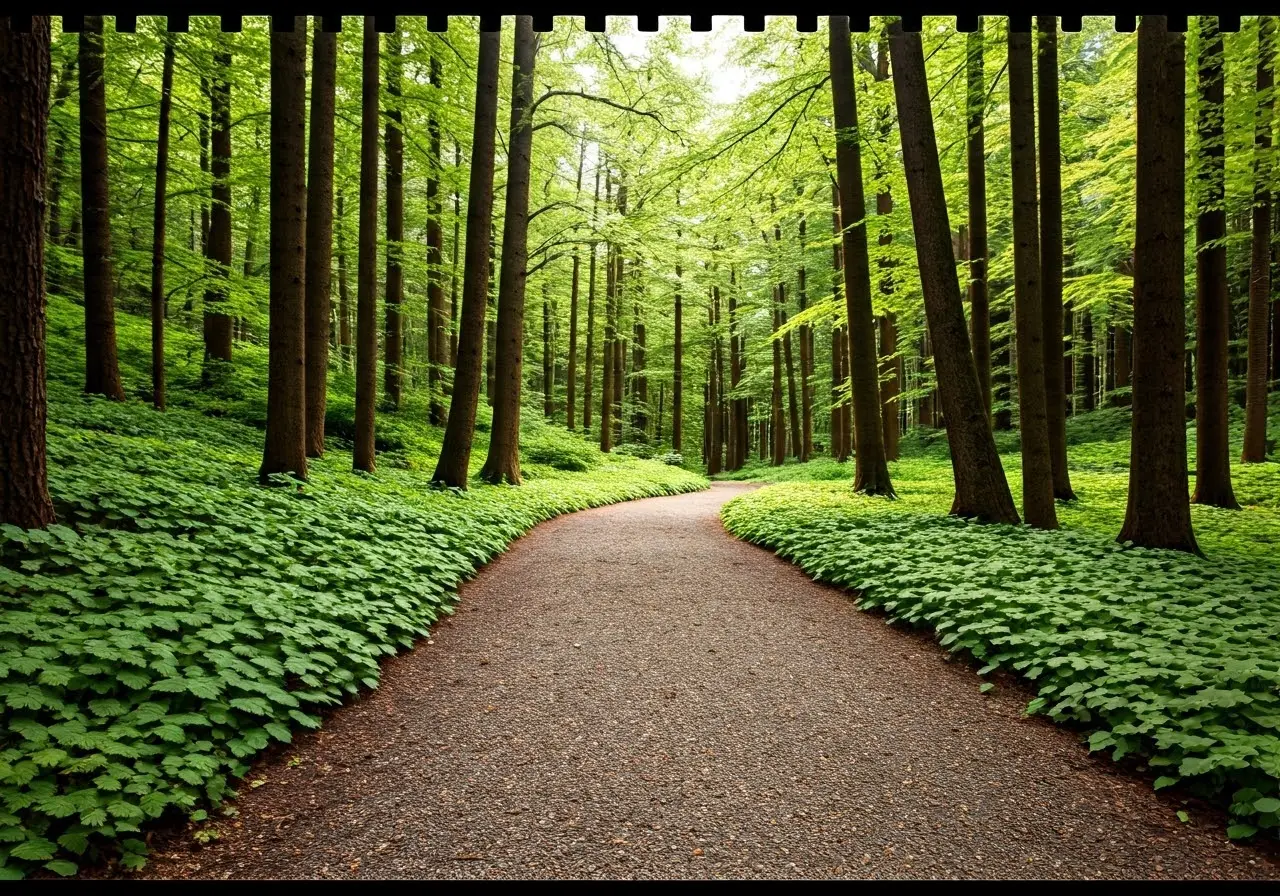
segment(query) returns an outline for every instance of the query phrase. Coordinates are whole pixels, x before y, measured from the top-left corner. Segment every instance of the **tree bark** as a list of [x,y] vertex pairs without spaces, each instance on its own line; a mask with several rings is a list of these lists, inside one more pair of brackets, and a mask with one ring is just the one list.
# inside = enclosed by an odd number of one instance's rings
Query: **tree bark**
[[55,513],[47,487],[46,426],[47,419],[44,268],[46,171],[51,65],[51,18],[33,15],[29,33],[13,32],[8,16],[0,18],[0,173],[0,263],[6,273],[0,280],[0,421],[0,522],[24,529],[42,528],[54,522]]
[[1057,16],[1037,16],[1038,54],[1037,64],[1040,182],[1040,247],[1045,387],[1054,499],[1071,501],[1075,499],[1069,476],[1066,437],[1066,399],[1063,369],[1063,256],[1061,156],[1058,87]]
[[1197,323],[1196,481],[1192,502],[1230,509],[1240,509],[1233,491],[1230,468],[1228,368],[1230,303],[1227,279],[1225,185],[1224,100],[1224,45],[1217,17],[1200,16],[1199,35],[1197,131],[1199,163],[1195,180],[1197,209],[1196,227]]
[[493,421],[488,455],[479,476],[489,482],[520,484],[519,449],[520,405],[523,354],[522,347],[526,278],[528,213],[532,136],[531,112],[534,70],[538,41],[533,30],[531,16],[516,16],[515,49],[509,141],[509,159],[498,304],[496,374]]
[[968,179],[969,273],[970,331],[973,355],[986,414],[991,417],[992,394],[990,323],[989,297],[986,270],[988,252],[984,131],[986,96],[983,46],[984,42],[983,19],[978,17],[978,29],[967,36],[967,165]]
[[164,410],[166,406],[165,346],[166,301],[164,292],[165,274],[165,246],[167,211],[166,198],[169,160],[169,143],[175,51],[173,34],[166,32],[164,36],[161,99],[159,114],[153,221],[151,299],[152,386],[153,406],[159,410]]
[[494,166],[498,97],[498,81],[501,33],[495,30],[479,32],[479,50],[476,74],[476,93],[468,199],[464,269],[458,336],[458,351],[450,406],[440,455],[432,481],[454,488],[466,488],[480,391],[487,305],[491,242]]
[[786,430],[784,420],[782,384],[782,341],[778,334],[782,325],[777,285],[773,289],[773,335],[771,339],[772,348],[773,370],[771,400],[772,447],[771,462],[773,466],[780,466],[785,462],[786,450]]
[[331,306],[331,265],[333,238],[334,147],[337,33],[324,31],[319,18],[313,17],[314,29],[312,54],[309,163],[307,190],[305,301],[306,311],[306,449],[309,457],[318,457],[324,454],[324,444]]
[[895,72],[894,85],[906,177],[927,319],[934,341],[939,390],[948,419],[947,433],[956,488],[951,514],[988,522],[1016,524],[1019,520],[994,441],[969,340],[951,240],[920,34],[903,32],[900,19],[889,26],[890,44]]
[[845,293],[850,343],[849,355],[853,396],[855,469],[854,491],[893,497],[882,438],[875,323],[872,310],[868,250],[860,150],[857,139],[857,113],[848,16],[831,16],[830,20],[830,57],[835,125],[838,181],[842,214],[846,227],[843,233]]
[[347,259],[345,237],[346,230],[344,212],[344,194],[342,189],[338,188],[336,198],[337,261],[339,294],[339,340],[340,356],[344,364],[349,367],[352,362],[351,312],[349,298],[347,275]]
[[306,169],[306,17],[292,17],[292,31],[280,31],[280,18],[273,17],[271,39],[270,267],[269,370],[265,450],[259,474],[264,484],[272,474],[289,473],[300,479],[307,479],[305,381],[305,289]]
[[[682,451],[683,422],[683,341],[682,302],[681,287],[678,282],[674,300],[674,346],[672,408],[672,443],[673,451],[678,452]],[[675,267],[677,281],[681,281],[682,273],[681,266],[677,263]]]
[[1185,162],[1185,35],[1168,30],[1165,16],[1141,16],[1138,27],[1136,112],[1137,196],[1134,265],[1134,361],[1130,471],[1127,511],[1118,540],[1140,546],[1200,553],[1192,530],[1187,483],[1184,374],[1185,334],[1184,278]]
[[[1241,460],[1244,464],[1265,461],[1267,428],[1268,354],[1268,315],[1270,299],[1270,268],[1271,212],[1270,203],[1272,104],[1271,94],[1274,82],[1274,44],[1275,16],[1258,16],[1258,59],[1256,89],[1257,97],[1255,118],[1254,191],[1252,215],[1252,246],[1248,312],[1248,356],[1244,440]],[[1135,389],[1138,364],[1135,350]]]
[[373,16],[365,16],[363,24],[360,190],[359,195],[357,281],[355,441],[353,455],[353,469],[373,472],[375,468],[375,420],[378,337],[376,326],[377,284],[378,153],[380,85],[380,39]]
[[[613,344],[616,337],[616,324],[614,298],[616,269],[614,259],[614,249],[612,243],[607,243],[604,261],[606,273],[605,308],[605,322],[602,358],[603,365],[602,384],[600,445],[603,452],[608,453],[613,445],[612,405],[614,389],[613,380]],[[612,203],[612,180],[610,172],[606,171],[606,186],[605,191],[606,207]]]
[[[841,402],[841,390],[847,374],[843,362],[845,339],[842,326],[836,325],[832,331],[831,355],[832,359],[832,371],[831,456],[841,462],[847,461],[850,436],[848,430],[844,408]],[[841,241],[837,239],[832,243],[833,263],[833,299],[837,307],[841,306],[841,285],[843,280]],[[838,187],[834,178],[831,185],[833,234],[839,234],[841,230]]]
[[[736,392],[739,388],[743,373],[742,364],[741,321],[737,306],[736,281],[735,271],[731,268],[728,307],[730,338],[730,392]],[[746,453],[745,411],[745,399],[732,398],[730,408],[730,451],[727,465],[730,470],[738,470],[744,465]]]
[[[443,401],[443,387],[451,356],[450,352],[443,292],[443,252],[442,205],[439,194],[439,172],[441,168],[441,127],[433,107],[428,119],[429,145],[427,192],[427,232],[428,350],[430,402],[429,416],[432,424],[439,425],[446,410]],[[433,53],[430,62],[430,83],[439,90],[441,84],[441,63]]]
[[[802,462],[809,461],[813,452],[813,416],[811,382],[813,370],[812,347],[812,329],[807,325],[802,325],[798,328],[799,338],[801,397],[801,425],[800,458]],[[805,255],[806,220],[802,212],[799,223],[800,261],[797,272],[798,284],[798,300],[799,312],[804,313],[807,305]]]
[[711,292],[712,302],[709,313],[712,336],[707,403],[709,428],[707,471],[709,477],[721,472],[723,468],[723,453],[724,431],[719,411],[722,401],[721,391],[722,369],[722,343],[719,331],[719,317],[720,295],[718,286],[713,286]]
[[[614,302],[615,334],[612,359],[613,371],[612,419],[614,428],[613,437],[615,444],[623,443],[624,363],[626,340],[622,335],[622,312],[625,293],[625,266],[621,247],[615,247]],[[618,211],[625,219],[627,207],[627,188],[625,183],[620,183],[618,191]]]
[[[566,369],[566,425],[571,432],[576,428],[579,299],[580,254],[576,245],[573,254],[570,302],[568,355]],[[585,133],[580,141],[580,154],[575,193],[575,200],[580,197],[585,159],[586,143]]]
[[544,415],[548,421],[554,420],[555,406],[554,395],[555,387],[554,367],[555,357],[552,316],[552,306],[547,282],[544,277],[542,285],[543,323],[543,371]]
[[206,385],[214,380],[218,362],[230,362],[232,358],[232,316],[226,312],[226,303],[229,299],[230,269],[232,262],[232,235],[230,170],[231,166],[231,55],[226,36],[220,33],[215,36],[213,80],[210,85],[211,117],[210,163],[212,182],[209,210],[209,222],[205,254],[208,262],[209,278],[204,297],[203,325],[205,356],[203,378]]
[[1022,457],[1023,514],[1026,523],[1036,528],[1053,529],[1058,527],[1054,498],[1052,456],[1046,404],[1044,334],[1039,237],[1037,229],[1035,116],[1033,104],[1032,48],[1029,32],[1008,32],[1008,68],[1013,209],[1015,308],[1019,417]]
[[[590,245],[588,284],[586,342],[584,365],[583,396],[582,408],[584,432],[590,432],[591,427],[595,360],[595,314],[597,243],[593,240]],[[600,176],[600,165],[597,161],[593,194],[592,223],[594,228],[598,209]]]
[[104,77],[105,52],[101,16],[86,16],[79,41],[81,190],[83,227],[86,368],[85,393],[103,395],[112,400],[124,400],[117,355],[114,309],[105,92]]
[[[384,400],[390,408],[396,410],[400,408],[403,384],[403,320],[402,315],[403,293],[403,223],[404,217],[402,113],[400,103],[403,64],[401,35],[398,27],[386,37],[386,88],[388,99],[385,128],[386,226],[386,246],[384,361]],[[439,258],[437,253],[434,266],[429,266],[428,279],[438,293]],[[429,209],[435,201],[436,238],[438,242],[438,197],[429,196]],[[438,335],[433,326],[431,339],[438,340]]]

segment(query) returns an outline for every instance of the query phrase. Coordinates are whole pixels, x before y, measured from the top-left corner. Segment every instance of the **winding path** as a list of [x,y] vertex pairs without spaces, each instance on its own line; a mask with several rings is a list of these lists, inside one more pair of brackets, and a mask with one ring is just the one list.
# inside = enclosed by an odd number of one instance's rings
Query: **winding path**
[[971,668],[948,659],[931,638],[895,629],[766,551],[733,539],[719,526],[718,507],[746,486],[719,484],[704,493],[639,501],[565,516],[539,526],[463,588],[460,609],[415,650],[386,662],[382,686],[256,767],[241,789],[238,818],[221,822],[221,839],[201,849],[176,836],[159,842],[146,874],[155,877],[1053,877],[1280,877],[1280,866],[1262,850],[1227,843],[1219,813],[1193,808],[1189,825],[1177,821],[1178,798],[1154,792],[1144,779],[1086,751],[1075,734],[1020,714],[1029,693],[1009,682],[982,696]]

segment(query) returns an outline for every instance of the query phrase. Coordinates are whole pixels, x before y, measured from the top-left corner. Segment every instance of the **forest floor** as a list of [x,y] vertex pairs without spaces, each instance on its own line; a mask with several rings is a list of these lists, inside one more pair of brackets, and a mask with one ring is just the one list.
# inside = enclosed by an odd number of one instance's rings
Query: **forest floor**
[[[1280,867],[1269,849],[1227,841],[1224,813],[1151,788],[1145,777],[1086,749],[1075,732],[1022,712],[1033,691],[999,672],[1000,688],[980,695],[968,663],[954,661],[930,635],[895,628],[773,554],[726,534],[718,518],[722,503],[753,486],[722,483],[707,491],[588,510],[542,523],[462,588],[460,611],[434,626],[429,640],[384,664],[381,686],[328,716],[323,729],[277,747],[252,767],[233,816],[210,823],[197,843],[189,830],[156,837],[144,876],[160,878],[659,877],[1279,878]],[[1185,824],[1176,812],[1196,808]]]

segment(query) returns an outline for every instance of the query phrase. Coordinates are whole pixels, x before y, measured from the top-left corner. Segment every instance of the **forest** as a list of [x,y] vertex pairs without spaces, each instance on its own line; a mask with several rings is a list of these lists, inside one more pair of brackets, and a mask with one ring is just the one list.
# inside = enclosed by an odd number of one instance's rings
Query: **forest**
[[[214,849],[277,756],[303,756],[330,718],[379,694],[386,664],[475,621],[456,610],[551,517],[625,520],[623,507],[711,508],[713,528],[645,529],[644,577],[675,631],[707,538],[747,542],[762,577],[771,551],[906,635],[915,628],[960,659],[983,702],[1011,692],[1024,711],[1159,792],[1174,828],[1265,851],[1280,829],[1280,483],[1274,435],[1280,422],[1280,141],[1276,120],[1277,17],[872,17],[668,18],[644,31],[624,17],[434,16],[0,17],[0,645],[0,879],[153,872],[156,843]],[[575,650],[613,616],[590,602],[615,588],[564,559]],[[619,560],[585,535],[570,547],[607,565]],[[1251,874],[1280,875],[1262,851]]]

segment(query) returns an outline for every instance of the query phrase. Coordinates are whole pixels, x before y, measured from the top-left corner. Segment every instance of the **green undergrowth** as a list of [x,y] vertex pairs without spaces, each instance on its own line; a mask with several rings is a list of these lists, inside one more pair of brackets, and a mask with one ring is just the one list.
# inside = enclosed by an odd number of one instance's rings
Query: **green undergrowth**
[[[860,608],[883,610],[893,621],[934,630],[948,650],[967,653],[981,663],[980,676],[1003,667],[1031,681],[1039,694],[1026,709],[1089,730],[1089,748],[1145,757],[1158,789],[1180,783],[1193,793],[1230,802],[1233,838],[1280,828],[1280,562],[1280,464],[1237,465],[1232,473],[1242,512],[1193,506],[1193,524],[1205,558],[1116,544],[1125,509],[1130,442],[1114,437],[1127,410],[1110,409],[1073,419],[1070,456],[1077,501],[1058,504],[1061,531],[972,524],[947,516],[954,491],[944,441],[910,445],[911,454],[889,466],[899,500],[853,496],[848,485],[853,467],[827,461],[747,472],[745,477],[780,474],[790,480],[735,498],[722,508],[723,523],[735,535],[777,551],[816,579],[855,591]],[[1016,453],[1002,456],[1016,498],[1021,471]]]
[[[183,388],[185,333],[171,335],[171,409],[162,415],[136,399],[118,404],[77,394],[76,331],[52,326],[50,354],[49,478],[59,523],[44,532],[0,527],[0,880],[37,869],[73,875],[79,863],[113,856],[130,869],[145,862],[145,826],[155,818],[201,813],[228,797],[258,751],[321,723],[321,712],[379,684],[379,659],[412,646],[441,615],[452,612],[457,585],[535,524],[557,514],[629,499],[697,490],[706,480],[675,466],[600,452],[581,438],[531,419],[522,427],[524,486],[473,486],[469,491],[434,490],[429,484],[442,432],[423,423],[427,411],[415,396],[399,414],[379,414],[384,449],[375,475],[354,474],[341,432],[348,406],[339,389],[331,410],[327,456],[311,463],[309,483],[262,488],[256,481],[264,434],[252,424],[261,406],[252,397],[197,394]],[[147,322],[120,315],[122,366],[127,389],[149,382],[145,355],[136,351]],[[258,380],[265,354],[247,346],[230,374],[247,384]],[[54,324],[69,316],[64,299],[50,303]],[[478,468],[487,447],[481,431],[472,461]]]

